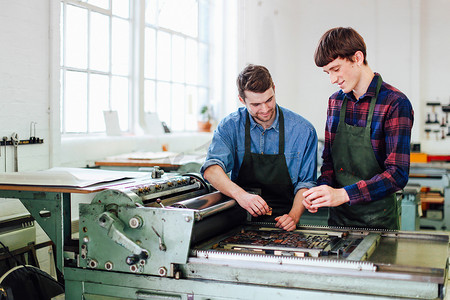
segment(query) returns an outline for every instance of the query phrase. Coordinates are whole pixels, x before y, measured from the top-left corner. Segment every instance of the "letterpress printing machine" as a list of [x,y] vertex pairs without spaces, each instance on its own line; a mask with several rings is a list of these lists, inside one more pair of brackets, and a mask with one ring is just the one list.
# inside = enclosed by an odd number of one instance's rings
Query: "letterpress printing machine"
[[[249,221],[246,212],[232,200],[213,190],[196,174],[175,175],[166,174],[160,178],[144,178],[112,184],[96,194],[91,203],[79,204],[79,240],[67,238],[67,213],[70,190],[59,192],[46,189],[47,192],[0,187],[0,197],[20,198],[65,256],[59,256],[58,265],[65,276],[65,299],[296,299],[375,299],[395,298],[434,299],[444,298],[446,290],[449,240],[446,234],[309,226],[300,226],[292,233],[275,228],[272,223]],[[56,225],[48,226],[49,218],[41,215],[44,206],[51,214],[50,220]]]

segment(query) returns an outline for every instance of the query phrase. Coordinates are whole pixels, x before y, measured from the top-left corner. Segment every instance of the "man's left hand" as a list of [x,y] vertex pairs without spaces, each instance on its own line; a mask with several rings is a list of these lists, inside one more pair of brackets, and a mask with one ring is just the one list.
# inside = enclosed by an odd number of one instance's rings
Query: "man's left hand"
[[310,203],[310,205],[304,205],[309,209],[316,209],[322,207],[335,207],[340,205],[349,201],[348,195],[345,189],[341,188],[339,189],[335,189],[329,186],[325,185],[321,185],[316,187],[315,187],[308,190],[303,193],[304,199],[305,197],[304,203]]

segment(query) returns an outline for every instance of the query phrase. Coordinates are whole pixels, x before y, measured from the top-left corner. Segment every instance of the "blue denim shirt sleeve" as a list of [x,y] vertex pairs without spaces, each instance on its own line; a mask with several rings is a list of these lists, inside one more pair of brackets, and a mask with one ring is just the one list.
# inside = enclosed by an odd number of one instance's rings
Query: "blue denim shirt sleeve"
[[[317,167],[317,136],[314,127],[305,119],[299,115],[285,108],[281,108],[285,119],[285,152],[286,162],[291,180],[293,184],[295,193],[302,188],[310,188],[315,186]],[[214,133],[212,141],[208,151],[206,159],[200,171],[202,175],[207,168],[212,165],[217,165],[221,166],[225,173],[230,173],[231,180],[236,180],[242,163],[245,151],[245,123],[247,111],[244,107],[224,118],[220,123]],[[251,152],[255,153],[278,154],[279,128],[278,115],[271,128],[265,130],[250,117]]]

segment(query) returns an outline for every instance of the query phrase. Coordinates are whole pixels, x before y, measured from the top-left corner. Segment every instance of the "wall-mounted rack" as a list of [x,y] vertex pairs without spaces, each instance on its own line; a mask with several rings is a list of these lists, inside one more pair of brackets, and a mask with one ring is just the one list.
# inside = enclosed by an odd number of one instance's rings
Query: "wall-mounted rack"
[[[23,140],[19,140],[18,145],[39,144],[43,144],[44,143],[44,139],[38,138],[31,138],[29,139]],[[10,140],[0,140],[0,146],[14,146],[14,141]]]

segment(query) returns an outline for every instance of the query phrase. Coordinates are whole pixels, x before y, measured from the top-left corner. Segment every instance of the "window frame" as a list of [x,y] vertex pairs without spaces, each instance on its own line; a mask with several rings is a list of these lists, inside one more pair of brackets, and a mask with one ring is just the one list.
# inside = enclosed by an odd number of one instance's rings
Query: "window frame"
[[[208,31],[206,40],[201,39],[200,27],[202,23],[200,13],[207,11],[207,22],[210,22],[210,11],[211,5],[209,0],[198,0],[198,27],[197,38],[169,29],[146,23],[145,18],[145,9],[141,9],[138,5],[145,5],[143,1],[130,0],[129,18],[127,19],[113,14],[112,5],[112,0],[107,0],[109,4],[109,9],[104,9],[76,0],[60,0],[61,6],[61,35],[66,36],[66,8],[68,4],[87,9],[88,26],[87,31],[87,65],[86,69],[65,66],[66,52],[65,38],[61,37],[61,49],[60,72],[61,79],[60,110],[60,130],[62,135],[69,135],[78,134],[87,135],[104,134],[105,131],[92,132],[89,127],[89,109],[90,97],[89,93],[90,75],[95,74],[108,76],[109,85],[108,98],[108,108],[112,109],[112,77],[117,76],[128,78],[128,133],[135,133],[141,131],[137,128],[145,126],[145,84],[147,80],[154,80],[156,96],[159,82],[167,82],[171,88],[175,85],[183,85],[186,92],[187,87],[194,87],[198,90],[203,88],[206,92],[206,99],[208,103],[199,103],[209,105],[209,96],[211,89],[211,83],[209,79],[211,42]],[[145,77],[145,49],[146,45],[145,34],[147,28],[153,28],[156,33],[163,32],[169,34],[172,42],[174,36],[183,38],[186,44],[188,38],[197,44],[197,67],[199,71],[199,78],[196,83],[192,84],[187,83],[186,73],[184,82],[174,81],[172,75],[169,80],[159,80],[157,75],[152,79]],[[65,123],[66,103],[65,99],[66,85],[66,74],[68,72],[85,72],[87,77],[86,108],[86,130],[81,132],[68,132]],[[91,36],[90,23],[92,12],[99,12],[109,17],[109,63],[107,72],[90,69],[90,44]],[[118,18],[129,20],[129,75],[118,75],[113,73],[112,68],[113,59],[112,54],[113,43],[112,36],[113,18]],[[207,60],[207,65],[202,67],[206,78],[206,83],[200,82],[200,65]],[[200,58],[200,45],[206,48],[206,58]],[[186,130],[186,120],[181,131],[195,130],[192,126],[190,130]],[[198,110],[195,105],[194,117],[197,117]],[[172,65],[173,58],[171,55],[170,61]],[[188,101],[185,95],[184,104]],[[170,103],[172,103],[172,95],[170,95]],[[204,30],[209,30],[206,24]]]

